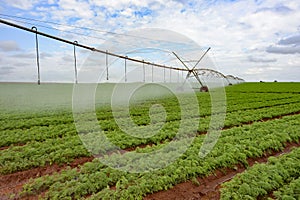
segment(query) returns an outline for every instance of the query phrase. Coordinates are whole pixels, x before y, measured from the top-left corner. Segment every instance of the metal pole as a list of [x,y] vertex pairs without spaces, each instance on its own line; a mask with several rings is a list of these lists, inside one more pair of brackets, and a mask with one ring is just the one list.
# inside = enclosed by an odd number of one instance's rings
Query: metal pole
[[171,68],[170,70],[170,83],[171,81]]
[[204,57],[208,52],[211,48],[210,46],[206,51],[200,58],[197,62],[192,69],[193,71],[196,67]]
[[153,65],[151,65],[152,67],[152,83],[154,81],[153,76]]
[[106,50],[106,55],[105,53],[106,57],[106,80],[109,80],[108,67],[108,50]]
[[37,60],[37,66],[38,80],[38,85],[40,85],[40,72],[39,57],[39,53],[38,38],[37,29],[34,25],[32,28],[32,30],[36,31],[35,32],[36,38],[35,36],[36,42],[36,50],[37,58],[36,56]]
[[[93,51],[101,53],[110,55],[111,56],[123,59],[128,58],[126,59],[134,62],[143,63],[150,65],[150,64],[156,67],[173,69],[174,70],[178,70],[189,71],[184,69],[170,66],[167,66],[155,63],[152,63],[148,61],[143,61],[138,59],[132,58],[125,56],[109,52],[85,45],[79,44],[79,42],[76,46]],[[16,28],[24,30],[30,32],[35,33],[39,35],[53,39],[59,41],[70,44],[74,45],[75,44],[71,41],[61,38],[51,35],[45,33],[30,29],[26,27],[15,24],[4,20],[0,19],[0,23],[2,23]]]
[[127,82],[127,55],[125,58],[125,82]]
[[204,56],[208,51],[209,51],[210,47],[202,56],[197,63],[192,69],[189,69],[187,66],[180,58],[175,52],[172,52],[177,58],[186,68],[188,71],[187,77],[186,79],[189,77],[190,73],[194,73],[193,74],[201,86],[203,86],[203,84],[200,79],[195,70],[194,69]]
[[145,66],[143,61],[143,82],[145,82]]
[[165,73],[165,68],[163,68],[164,70],[164,84],[166,82]]
[[73,44],[74,50],[74,61],[75,75],[75,84],[79,83],[78,82],[77,73],[77,66],[76,51],[76,44],[78,44],[78,42],[76,41],[74,41],[74,46]]

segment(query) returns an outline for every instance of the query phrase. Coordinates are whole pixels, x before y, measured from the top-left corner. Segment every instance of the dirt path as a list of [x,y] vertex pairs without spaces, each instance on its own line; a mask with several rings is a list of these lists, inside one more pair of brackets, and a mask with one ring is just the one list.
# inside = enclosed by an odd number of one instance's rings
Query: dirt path
[[[160,191],[156,193],[147,195],[143,200],[167,200],[171,199],[178,200],[194,200],[198,199],[205,200],[215,200],[220,199],[220,190],[221,184],[232,179],[236,175],[243,172],[246,168],[241,165],[237,165],[235,169],[230,169],[228,168],[220,170],[215,171],[214,175],[209,176],[204,178],[197,178],[200,185],[198,186],[191,181],[189,181],[175,185],[174,187],[168,190],[164,191]],[[292,147],[300,147],[300,140],[299,143],[286,143],[286,146],[284,150],[280,152],[273,152],[258,158],[251,158],[247,159],[249,166],[253,166],[256,163],[266,163],[269,156],[278,156],[287,153],[291,151]]]

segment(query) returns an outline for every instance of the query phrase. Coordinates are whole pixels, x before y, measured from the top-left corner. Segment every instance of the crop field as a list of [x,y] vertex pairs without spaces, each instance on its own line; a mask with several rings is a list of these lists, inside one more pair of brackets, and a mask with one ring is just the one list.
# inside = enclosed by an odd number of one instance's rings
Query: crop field
[[[0,199],[110,199],[269,199],[300,199],[300,83],[273,83],[245,83],[225,87],[226,101],[226,108],[220,134],[212,150],[203,157],[199,156],[199,151],[208,134],[212,117],[212,93],[196,92],[198,105],[193,105],[200,109],[199,117],[188,113],[187,126],[184,127],[183,134],[194,136],[190,144],[178,157],[168,164],[164,152],[171,156],[175,148],[180,149],[189,137],[182,140],[174,138],[180,129],[182,118],[181,105],[188,105],[192,98],[190,94],[169,94],[162,96],[158,90],[153,89],[153,98],[145,99],[138,95],[130,101],[129,108],[130,117],[135,126],[125,131],[117,123],[125,121],[128,117],[122,106],[114,111],[110,106],[113,84],[103,84],[98,86],[95,92],[95,116],[103,134],[115,145],[119,147],[119,151],[95,145],[87,149],[80,135],[81,128],[85,128],[85,136],[90,141],[99,132],[90,133],[91,127],[87,118],[85,127],[77,127],[72,105],[73,84],[57,84],[51,83],[38,85],[29,83],[0,83]],[[143,163],[139,162],[140,154],[144,155],[161,149],[165,151],[158,157],[151,157]],[[127,133],[136,131],[148,137],[138,137]],[[123,170],[122,166],[134,168],[136,172]],[[103,156],[110,164],[100,162]],[[179,103],[178,96],[183,100]],[[161,165],[159,169],[154,168]]]

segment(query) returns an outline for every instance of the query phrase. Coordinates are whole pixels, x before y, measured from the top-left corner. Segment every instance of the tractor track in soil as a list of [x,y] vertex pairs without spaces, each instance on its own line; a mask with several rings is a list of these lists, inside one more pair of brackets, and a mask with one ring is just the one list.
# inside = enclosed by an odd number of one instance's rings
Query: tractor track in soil
[[[199,187],[190,181],[190,180],[176,185],[172,188],[168,190],[164,191],[160,191],[152,194],[148,194],[143,200],[167,200],[171,199],[176,200],[195,200],[199,199],[204,200],[216,200],[220,199],[220,192],[221,184],[225,182],[229,181],[236,175],[245,171],[247,168],[240,164],[237,164],[235,169],[228,168],[216,170],[213,174],[203,178],[197,178],[199,183]],[[285,147],[284,150],[278,152],[274,151],[266,154],[261,157],[255,158],[248,158],[247,161],[250,167],[257,163],[266,163],[270,156],[274,156],[276,157],[290,152],[293,147],[300,147],[300,141],[297,143],[293,142],[289,142],[285,143]]]

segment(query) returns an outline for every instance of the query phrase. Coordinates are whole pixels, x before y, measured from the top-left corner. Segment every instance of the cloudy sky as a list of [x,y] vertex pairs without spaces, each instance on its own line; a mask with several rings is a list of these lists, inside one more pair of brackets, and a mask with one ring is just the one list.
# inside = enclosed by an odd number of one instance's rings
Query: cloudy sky
[[[119,0],[115,1],[97,0],[2,0],[0,4],[0,19],[10,21],[30,28],[36,26],[41,31],[83,44],[101,48],[101,44],[111,41],[110,45],[105,46],[109,51],[124,54],[121,47],[125,40],[130,45],[135,44],[135,48],[140,48],[138,44],[146,45],[142,41],[147,39],[153,44],[159,44],[159,48],[168,51],[173,51],[172,46],[160,46],[168,40],[175,43],[178,38],[167,31],[172,31],[184,36],[197,43],[202,50],[212,47],[207,56],[214,62],[215,68],[226,75],[231,74],[242,78],[248,81],[257,81],[261,80],[268,81],[300,81],[300,1],[296,0],[189,0]],[[0,23],[0,81],[36,81],[36,70],[35,35]],[[73,46],[43,38],[39,36],[41,74],[42,81],[48,81],[73,82],[74,70]],[[78,48],[76,52],[79,68],[90,55],[89,51]],[[135,31],[144,28],[157,28],[166,30],[164,35],[147,35],[143,32]],[[152,50],[153,55],[158,53]],[[200,58],[198,54],[194,59]],[[195,50],[191,45],[191,51]],[[168,65],[175,63],[164,63]]]

